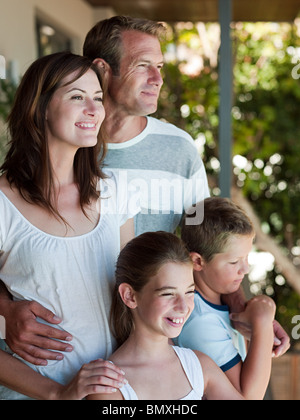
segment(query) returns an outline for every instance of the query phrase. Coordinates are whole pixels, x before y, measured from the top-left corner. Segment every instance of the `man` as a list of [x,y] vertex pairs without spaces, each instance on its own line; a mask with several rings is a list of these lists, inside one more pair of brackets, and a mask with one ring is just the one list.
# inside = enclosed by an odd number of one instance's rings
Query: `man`
[[164,59],[161,51],[160,40],[165,30],[162,24],[143,19],[133,19],[129,17],[116,16],[112,18],[98,22],[87,35],[83,49],[83,54],[96,62],[103,72],[107,88],[105,99],[106,118],[103,126],[108,149],[105,164],[111,170],[118,173],[120,183],[126,188],[140,190],[142,211],[135,219],[135,232],[137,236],[143,232],[161,230],[173,232],[179,224],[184,210],[197,201],[209,196],[208,184],[204,167],[191,137],[185,132],[172,125],[147,116],[156,111],[158,98],[163,81],[161,74]]
[[[94,26],[88,34],[84,46],[84,54],[96,62],[102,70],[107,91],[104,104],[106,115],[101,131],[105,134],[108,146],[108,151],[105,161],[106,167],[116,173],[123,187],[141,192],[141,214],[135,218],[135,235],[145,232],[161,230],[173,232],[179,224],[184,210],[207,197],[209,193],[204,166],[189,135],[171,124],[164,123],[148,116],[156,111],[159,93],[163,82],[161,74],[163,59],[159,39],[164,31],[163,25],[151,21],[118,16],[100,22]],[[62,352],[72,350],[70,334],[36,322],[36,316],[54,324],[62,322],[54,314],[35,302],[12,302],[4,287],[0,297],[0,315],[4,315],[6,320],[6,341],[12,350],[31,363],[45,365],[46,359],[59,360],[63,358]],[[287,348],[287,335],[281,331],[283,347]],[[198,222],[197,213],[194,220]]]

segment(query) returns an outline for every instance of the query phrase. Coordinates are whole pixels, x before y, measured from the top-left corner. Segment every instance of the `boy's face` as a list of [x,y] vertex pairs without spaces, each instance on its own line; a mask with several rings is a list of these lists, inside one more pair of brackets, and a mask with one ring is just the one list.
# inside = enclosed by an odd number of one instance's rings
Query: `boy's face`
[[223,253],[216,254],[210,262],[203,262],[203,265],[201,275],[206,292],[210,295],[230,294],[238,290],[244,277],[249,271],[248,256],[252,248],[254,236],[242,235],[232,235],[229,239]]

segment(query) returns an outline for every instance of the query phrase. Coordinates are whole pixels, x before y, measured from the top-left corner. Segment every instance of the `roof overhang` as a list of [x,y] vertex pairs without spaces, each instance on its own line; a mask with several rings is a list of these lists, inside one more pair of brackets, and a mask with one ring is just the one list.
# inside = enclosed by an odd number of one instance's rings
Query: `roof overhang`
[[[219,21],[219,10],[218,6],[219,0],[122,0],[84,0],[94,7],[110,7],[119,15],[129,15],[133,17],[141,17],[157,21],[176,22],[176,21],[209,22]],[[300,0],[232,0],[232,11],[233,21],[253,21],[290,22],[297,17],[300,10]]]

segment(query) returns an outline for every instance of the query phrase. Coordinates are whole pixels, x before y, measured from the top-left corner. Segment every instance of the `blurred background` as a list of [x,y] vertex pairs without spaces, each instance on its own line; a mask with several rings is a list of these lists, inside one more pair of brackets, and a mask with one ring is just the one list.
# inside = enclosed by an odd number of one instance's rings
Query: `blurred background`
[[119,14],[143,17],[164,22],[167,28],[167,36],[162,46],[165,57],[164,82],[156,117],[173,123],[189,132],[195,140],[198,151],[206,167],[212,195],[228,196],[245,208],[255,225],[257,236],[250,258],[251,270],[243,286],[248,297],[263,293],[272,297],[277,305],[276,317],[291,337],[291,349],[286,355],[273,361],[273,370],[268,399],[300,399],[300,368],[299,364],[300,340],[300,101],[300,0],[184,0],[50,0],[0,0],[0,163],[5,152],[7,141],[5,122],[13,101],[15,91],[21,76],[34,59],[40,56],[67,49],[81,55],[86,32],[99,20]]

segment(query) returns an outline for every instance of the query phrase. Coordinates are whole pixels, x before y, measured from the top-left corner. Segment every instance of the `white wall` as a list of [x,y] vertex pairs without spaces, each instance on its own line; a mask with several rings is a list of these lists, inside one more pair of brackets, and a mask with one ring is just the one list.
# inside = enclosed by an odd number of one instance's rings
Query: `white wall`
[[82,46],[87,32],[97,21],[111,16],[115,13],[109,8],[102,8],[94,9],[82,0],[0,0],[0,55],[4,56],[7,65],[13,62],[17,73],[23,74],[32,61],[37,58],[37,49],[35,29],[35,17],[39,16],[65,33],[72,38],[73,42],[74,53],[82,54]]

